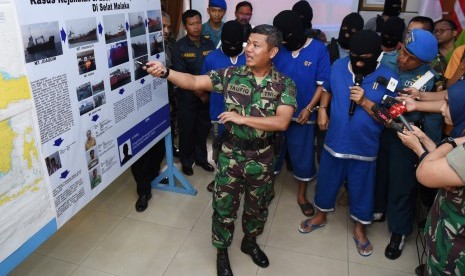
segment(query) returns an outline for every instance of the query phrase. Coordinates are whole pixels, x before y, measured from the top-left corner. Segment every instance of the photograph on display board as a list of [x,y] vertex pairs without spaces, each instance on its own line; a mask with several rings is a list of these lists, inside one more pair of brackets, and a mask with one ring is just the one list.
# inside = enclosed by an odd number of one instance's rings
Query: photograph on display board
[[148,75],[147,71],[143,69],[143,67],[148,61],[148,56],[146,55],[147,56],[143,56],[134,60],[134,68],[135,80],[137,80]]
[[146,34],[146,31],[144,13],[140,12],[136,13],[129,13],[128,16],[130,35],[132,37],[140,36],[141,35]]
[[153,34],[151,34],[149,35],[150,47],[150,55],[155,55],[164,51],[163,44],[163,36],[162,32],[157,32]]
[[106,44],[112,43],[120,41],[125,40],[127,39],[126,28],[125,30],[126,23],[124,14],[118,14],[116,15],[111,15],[105,16],[103,17],[104,25],[104,31]]
[[119,150],[120,158],[121,165],[123,165],[132,158],[132,153],[131,140],[129,139],[119,146]]
[[92,96],[92,90],[90,82],[88,82],[81,85],[76,88],[77,97],[78,101],[81,101],[91,96]]
[[57,21],[53,22],[49,22],[37,24],[23,25],[21,28],[23,40],[24,51],[26,63],[32,62],[43,59],[58,56],[63,54],[62,44],[60,40],[59,25]]
[[92,89],[93,95],[94,95],[105,90],[104,83],[103,79],[98,82],[92,82]]
[[82,18],[80,19],[70,20],[66,21],[67,36],[69,48],[73,48],[81,46],[98,42],[96,18]]
[[85,150],[87,151],[96,145],[96,140],[94,136],[93,135],[92,131],[90,129],[86,131],[86,135]]
[[110,73],[110,81],[111,91],[131,82],[131,74],[129,68],[125,67],[120,67]]
[[161,11],[159,10],[149,10],[151,11],[147,11],[148,23],[148,29],[149,33],[161,31],[162,30]]
[[128,46],[128,45],[127,41],[121,41],[123,42],[119,42],[107,46],[107,52],[108,64],[109,68],[122,64],[129,61]]
[[89,178],[91,185],[91,189],[93,189],[99,185],[102,181],[100,169],[98,166],[93,169],[89,171]]
[[80,102],[79,103],[79,109],[80,115],[83,115],[94,109],[94,106],[93,99],[91,98],[84,100]]
[[147,39],[145,35],[141,36],[139,36],[137,37],[131,38],[131,46],[132,50],[133,58],[136,58],[148,54]]
[[62,167],[61,162],[60,156],[58,152],[58,151],[54,153],[45,158],[45,161],[48,173],[50,175],[54,174],[57,171]]
[[95,59],[94,50],[90,50],[78,53],[77,54],[77,60],[79,69],[79,73],[80,75],[96,70],[96,64]]
[[105,94],[106,93],[102,92],[98,94],[93,96],[95,108],[99,107],[100,106],[101,106],[106,103],[106,99]]
[[98,152],[96,146],[89,151],[87,152],[86,156],[88,167],[88,169],[90,169],[96,166],[99,162],[98,156]]

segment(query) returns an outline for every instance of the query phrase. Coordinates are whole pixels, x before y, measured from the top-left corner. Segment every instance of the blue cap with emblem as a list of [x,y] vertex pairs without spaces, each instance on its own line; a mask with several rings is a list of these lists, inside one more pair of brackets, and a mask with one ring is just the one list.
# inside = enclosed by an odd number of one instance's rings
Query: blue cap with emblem
[[406,49],[410,53],[419,59],[424,62],[430,62],[437,56],[438,50],[438,42],[434,35],[431,32],[420,29],[413,29],[407,36],[404,43]]
[[209,7],[217,7],[225,10],[227,9],[227,5],[225,0],[210,0],[209,3]]

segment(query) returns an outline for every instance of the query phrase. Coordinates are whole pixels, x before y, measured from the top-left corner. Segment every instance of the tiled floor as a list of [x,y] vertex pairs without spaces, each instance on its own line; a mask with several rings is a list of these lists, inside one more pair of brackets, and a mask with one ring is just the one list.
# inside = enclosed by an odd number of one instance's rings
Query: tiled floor
[[[188,178],[199,194],[191,196],[153,190],[153,196],[146,211],[138,214],[133,207],[137,198],[134,179],[128,170],[65,225],[52,237],[41,246],[10,274],[15,275],[60,275],[87,276],[124,275],[207,276],[216,274],[216,250],[211,246],[210,239],[211,215],[211,195],[206,189],[206,185],[213,179],[213,174],[204,171],[198,167],[194,167],[195,174]],[[358,275],[400,275],[414,275],[414,269],[418,265],[414,234],[408,238],[403,254],[398,260],[392,261],[384,258],[384,251],[389,235],[386,224],[375,224],[368,229],[368,235],[375,248],[371,257],[358,256],[352,237],[352,223],[347,214],[347,208],[339,207],[335,213],[329,215],[327,226],[309,234],[299,234],[298,229],[299,222],[304,218],[296,202],[297,185],[288,171],[282,171],[276,182],[276,196],[270,207],[270,214],[264,233],[258,240],[269,257],[271,264],[267,269],[258,268],[239,248],[242,235],[240,220],[236,221],[237,230],[229,253],[234,274],[238,276],[267,275],[273,276],[302,275]],[[309,190],[309,197],[313,199],[314,181]]]

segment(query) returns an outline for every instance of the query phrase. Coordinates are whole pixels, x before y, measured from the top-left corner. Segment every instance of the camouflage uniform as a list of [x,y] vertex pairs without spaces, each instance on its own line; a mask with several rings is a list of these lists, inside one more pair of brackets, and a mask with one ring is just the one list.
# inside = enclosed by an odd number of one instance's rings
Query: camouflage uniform
[[[246,236],[255,237],[262,233],[268,214],[268,206],[271,200],[274,176],[273,172],[275,155],[273,145],[246,149],[241,147],[241,141],[258,141],[271,140],[273,132],[258,130],[245,125],[238,125],[226,122],[224,137],[232,137],[224,139],[219,156],[217,172],[215,178],[216,185],[213,195],[212,240],[213,245],[218,248],[227,248],[231,243],[234,230],[234,224],[242,195],[245,191],[244,210],[242,218],[242,228]],[[272,68],[269,74],[262,80],[261,84],[257,84],[254,76],[249,67],[242,66],[240,67],[231,67],[210,72],[210,76],[213,86],[213,90],[224,94],[226,111],[234,111],[243,116],[254,116],[258,117],[275,116],[278,105],[289,105],[295,107],[296,103],[295,95],[296,91],[293,81]]]
[[[425,236],[428,248],[427,267],[424,274],[431,275],[465,275],[465,188],[459,188],[449,191],[440,188],[429,214],[425,227]],[[450,166],[465,183],[465,143],[457,147],[447,154],[447,161]]]

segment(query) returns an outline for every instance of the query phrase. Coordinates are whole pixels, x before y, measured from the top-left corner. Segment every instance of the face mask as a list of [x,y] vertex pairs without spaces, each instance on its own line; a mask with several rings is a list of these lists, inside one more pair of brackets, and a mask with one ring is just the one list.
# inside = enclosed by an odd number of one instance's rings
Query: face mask
[[338,40],[339,45],[344,49],[348,50],[350,45],[349,43],[351,38],[354,34],[356,32],[363,29],[364,23],[364,21],[362,17],[357,13],[351,13],[346,16],[343,20],[341,24],[341,28],[339,33]]
[[[376,32],[368,30],[362,30],[353,35],[350,42],[350,61],[352,66],[352,70],[354,74],[360,74],[366,76],[375,71],[377,66],[377,59],[381,52],[381,41],[379,37]],[[363,67],[358,67],[357,64],[359,61],[363,63]],[[371,57],[360,57],[367,54],[371,54]]]
[[243,29],[239,22],[235,21],[228,21],[223,25],[221,37],[222,46],[221,47],[223,53],[230,57],[238,56],[243,50],[242,44],[243,40]]
[[285,38],[283,38],[283,46],[290,51],[294,51],[299,49],[305,44],[306,38],[303,32],[300,32],[296,31],[296,32],[288,34],[289,35]]
[[346,30],[341,27],[338,38],[338,42],[342,49],[349,49],[349,42],[352,34],[348,26]]
[[300,49],[304,45],[307,38],[305,35],[300,18],[298,13],[291,11],[286,10],[281,12],[275,17],[273,21],[273,25],[279,29],[282,33],[283,37],[283,46],[290,51],[294,51]]
[[[364,76],[364,77],[375,71],[377,66],[377,57],[365,58],[358,56],[354,56],[351,52],[350,57],[350,61],[352,66],[352,70],[354,74],[360,74]],[[360,61],[364,63],[363,67],[360,67],[355,64]]]
[[233,57],[238,55],[242,52],[243,48],[242,45],[242,41],[231,43],[227,41],[223,41],[222,44],[221,48],[224,54],[225,54],[230,57]]

